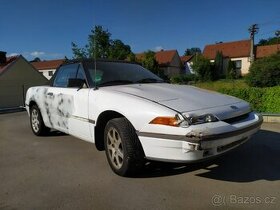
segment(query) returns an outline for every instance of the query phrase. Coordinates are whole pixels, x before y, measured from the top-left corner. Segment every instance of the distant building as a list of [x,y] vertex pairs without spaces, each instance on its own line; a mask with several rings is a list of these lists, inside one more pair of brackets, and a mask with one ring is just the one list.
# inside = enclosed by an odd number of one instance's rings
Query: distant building
[[[183,66],[181,60],[181,59],[177,51],[178,50],[162,50],[155,53],[155,58],[159,65],[160,70],[163,71],[166,76],[171,77],[175,75],[178,75],[182,73]],[[136,54],[136,59],[141,61],[144,57],[144,53],[138,53],[140,54]]]
[[6,52],[0,51],[0,109],[11,108],[22,106],[24,106],[24,100],[26,91],[29,87],[39,85],[43,85],[47,83],[47,79],[40,74],[24,57],[20,55],[18,56],[6,57]]
[[229,59],[235,63],[236,70],[242,75],[246,75],[249,71],[250,63],[250,50],[251,44],[250,40],[242,40],[240,41],[236,41],[223,43],[219,43],[210,45],[206,45],[203,52],[204,57],[208,58],[212,62],[214,62],[217,52],[222,52],[224,58],[223,63],[224,69],[224,73],[226,73],[226,70]]
[[[211,45],[206,45],[203,52],[204,57],[208,58],[212,62],[214,62],[217,52],[222,52],[224,59],[223,58],[224,74],[226,71],[229,59],[235,63],[236,70],[242,75],[246,75],[249,71],[249,68],[251,64],[250,59],[250,54],[251,44],[250,40],[242,40],[240,41],[236,41],[223,43],[219,43]],[[280,44],[274,44],[276,45],[258,46],[254,46],[254,50],[255,58],[258,59],[269,56],[276,53],[280,51]]]
[[194,74],[194,72],[191,66],[193,64],[192,59],[196,56],[192,55],[188,55],[190,56],[181,56],[181,61],[184,67],[184,69],[182,73],[185,74]]
[[66,60],[64,59],[57,59],[57,60],[39,61],[35,62],[31,62],[31,63],[34,67],[36,69],[41,73],[49,80],[50,80],[53,75],[58,67]]
[[256,59],[264,58],[265,57],[269,56],[273,54],[277,54],[275,53],[280,52],[280,44],[274,44],[274,45],[258,46],[256,48]]

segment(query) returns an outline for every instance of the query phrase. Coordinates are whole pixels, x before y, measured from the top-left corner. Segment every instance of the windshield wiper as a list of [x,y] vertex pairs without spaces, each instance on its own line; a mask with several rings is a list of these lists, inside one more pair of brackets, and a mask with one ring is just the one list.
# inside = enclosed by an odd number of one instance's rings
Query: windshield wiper
[[137,83],[162,83],[165,81],[153,78],[145,78],[137,81],[135,82]]
[[129,80],[111,80],[113,81],[108,81],[100,84],[98,85],[99,87],[106,86],[121,85],[128,84],[132,84],[133,82]]

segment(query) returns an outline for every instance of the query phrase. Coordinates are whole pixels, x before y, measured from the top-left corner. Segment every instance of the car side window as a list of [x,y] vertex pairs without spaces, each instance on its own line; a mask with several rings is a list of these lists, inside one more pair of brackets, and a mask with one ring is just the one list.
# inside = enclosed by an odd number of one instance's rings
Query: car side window
[[53,83],[53,87],[67,87],[68,85],[68,80],[71,78],[76,78],[77,71],[79,64],[68,64],[70,65],[65,65],[60,67],[57,74],[55,79]]
[[77,79],[81,79],[85,80],[85,77],[83,71],[84,73],[82,65],[79,65],[77,75],[76,79],[77,77]]

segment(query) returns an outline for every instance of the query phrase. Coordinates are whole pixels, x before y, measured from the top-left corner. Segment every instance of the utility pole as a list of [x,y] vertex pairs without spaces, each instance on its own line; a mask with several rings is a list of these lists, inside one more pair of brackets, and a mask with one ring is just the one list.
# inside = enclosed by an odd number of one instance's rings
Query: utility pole
[[250,62],[253,63],[255,58],[254,51],[254,37],[256,33],[258,33],[259,28],[257,24],[252,24],[254,25],[251,25],[249,29],[248,28],[250,35],[251,44],[250,53]]

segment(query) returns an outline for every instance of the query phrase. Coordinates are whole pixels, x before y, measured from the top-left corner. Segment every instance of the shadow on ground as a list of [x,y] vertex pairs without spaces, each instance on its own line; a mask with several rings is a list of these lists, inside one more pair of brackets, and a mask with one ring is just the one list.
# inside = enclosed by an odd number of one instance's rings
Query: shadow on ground
[[[212,179],[233,182],[251,182],[259,180],[268,180],[273,181],[280,180],[280,134],[272,131],[260,130],[257,135],[253,136],[253,138],[243,145],[236,149],[216,159],[205,162],[193,164],[173,164],[154,162],[152,162],[144,167],[143,173],[136,177],[140,178],[159,177],[181,174],[190,172],[194,172],[196,176]],[[201,173],[201,169],[203,169]]]

